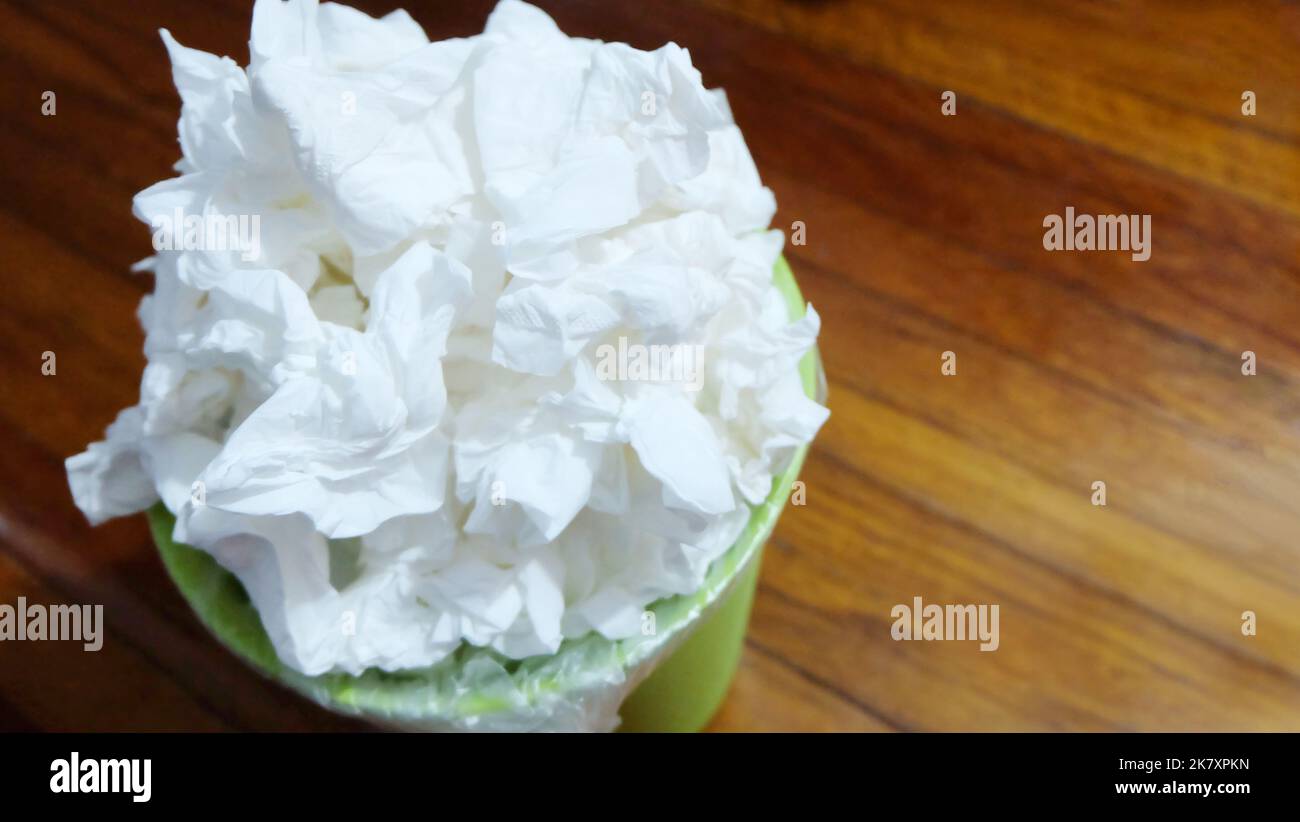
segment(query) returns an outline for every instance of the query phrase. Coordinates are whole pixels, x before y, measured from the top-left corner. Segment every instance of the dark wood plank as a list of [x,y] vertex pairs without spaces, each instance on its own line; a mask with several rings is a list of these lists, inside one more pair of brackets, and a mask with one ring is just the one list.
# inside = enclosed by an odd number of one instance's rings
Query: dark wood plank
[[[148,657],[113,637],[105,625],[100,626],[103,647],[89,652],[80,641],[9,641],[1,651],[6,664],[0,664],[0,727],[6,730],[101,731],[227,731],[231,727],[189,690],[158,669]],[[0,554],[0,602],[14,606],[22,596],[28,605],[103,604],[80,600],[48,587],[7,556]]]

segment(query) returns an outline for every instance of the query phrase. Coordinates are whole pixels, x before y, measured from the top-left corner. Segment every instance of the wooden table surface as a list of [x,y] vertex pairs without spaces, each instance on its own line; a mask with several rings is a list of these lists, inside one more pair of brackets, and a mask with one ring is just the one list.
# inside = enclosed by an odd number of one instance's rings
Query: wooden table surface
[[[806,225],[806,244],[786,248],[804,292],[821,313],[832,414],[805,467],[807,505],[788,508],[769,546],[741,671],[715,729],[1300,729],[1300,8],[1273,3],[861,2],[770,0],[542,1],[566,32],[653,48],[672,38],[690,50],[708,85],[725,87],[761,172],[780,203],[776,226]],[[247,60],[249,1],[18,2],[0,4],[0,225],[7,275],[0,291],[0,601],[103,603],[108,635],[98,654],[59,642],[0,644],[0,729],[341,729],[354,727],[261,680],[206,636],[166,577],[140,516],[90,529],[71,504],[62,465],[136,398],[143,359],[134,308],[152,282],[128,267],[150,253],[149,230],[129,215],[132,194],[171,173],[179,104],[156,28],[166,25],[184,44]],[[890,609],[919,595],[926,602],[999,604],[1000,648],[986,654],[969,642],[894,642]],[[1085,214],[1151,214],[1152,256],[1043,249],[1043,219],[1070,206]],[[433,38],[479,32],[490,2],[405,4]],[[43,91],[57,92],[57,116],[40,115]],[[57,352],[57,375],[42,375],[42,352]],[[957,375],[940,374],[942,352],[956,353]],[[940,113],[942,92],[956,92],[956,116]],[[1242,375],[1242,352],[1255,351],[1257,375]],[[1107,506],[1093,505],[1093,482],[1106,482]],[[1242,613],[1256,614],[1257,635],[1242,635]],[[1241,113],[1245,90],[1256,93],[1256,115]],[[361,4],[382,13],[399,2]]]

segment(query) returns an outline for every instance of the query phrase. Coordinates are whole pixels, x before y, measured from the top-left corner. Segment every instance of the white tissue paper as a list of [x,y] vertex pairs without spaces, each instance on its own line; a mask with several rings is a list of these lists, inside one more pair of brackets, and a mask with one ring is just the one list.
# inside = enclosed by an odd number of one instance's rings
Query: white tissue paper
[[[134,212],[154,229],[179,212],[217,223],[256,216],[261,231],[252,244],[198,242],[162,249],[145,263],[157,282],[139,310],[148,358],[138,405],[122,412],[101,441],[66,462],[73,496],[93,524],[163,502],[176,518],[174,538],[207,552],[242,581],[283,663],[305,675],[424,668],[471,644],[516,659],[555,653],[562,641],[595,632],[613,640],[634,634],[649,602],[699,589],[712,562],[732,544],[798,446],[810,441],[828,413],[802,393],[796,366],[819,332],[814,310],[792,325],[771,276],[783,239],[767,227],[775,211],[721,92],[706,90],[686,51],[672,44],[652,52],[565,36],[543,12],[515,0],[500,2],[481,36],[433,43],[404,11],[374,19],[344,6],[307,0],[257,0],[248,67],[184,47],[162,31],[181,98],[179,174],[136,195]],[[696,353],[694,379],[609,366],[609,353],[657,346]]]

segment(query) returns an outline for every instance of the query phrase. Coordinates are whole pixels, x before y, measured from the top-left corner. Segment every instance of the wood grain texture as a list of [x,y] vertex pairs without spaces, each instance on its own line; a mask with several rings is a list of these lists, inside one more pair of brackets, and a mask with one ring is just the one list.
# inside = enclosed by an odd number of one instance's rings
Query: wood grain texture
[[[786,250],[804,292],[821,314],[832,414],[806,465],[807,505],[788,508],[767,551],[744,662],[716,730],[1110,729],[1300,729],[1300,83],[1300,9],[1281,3],[1149,3],[668,0],[646,3],[541,2],[566,32],[653,48],[671,39],[689,48],[708,85],[723,87],[779,209],[776,227],[805,222],[808,242]],[[170,173],[179,107],[156,28],[165,24],[184,44],[247,60],[248,2],[0,2],[0,225],[9,273],[0,295],[0,598],[104,603],[108,629],[104,652],[89,655],[59,644],[0,645],[0,729],[354,729],[259,678],[209,639],[166,579],[141,517],[89,529],[71,505],[61,465],[135,399],[143,360],[134,308],[151,283],[128,268],[149,253],[148,231],[130,216],[131,195]],[[999,603],[1001,648],[983,654],[971,643],[893,642],[890,608],[918,596],[931,603]],[[1119,253],[1045,252],[1042,219],[1069,206],[1092,214],[1152,214],[1153,253],[1146,263]],[[492,3],[405,3],[433,38],[478,32]],[[58,92],[58,116],[40,116],[41,91]],[[58,353],[58,376],[41,376],[41,352]],[[940,375],[941,352],[957,352],[958,376]],[[942,91],[957,92],[958,116],[940,115]],[[1257,92],[1258,116],[1241,116],[1241,93]],[[1259,635],[1241,635],[1242,611],[1257,612]],[[1259,374],[1241,375],[1242,351],[1257,352]],[[1094,480],[1108,483],[1107,507],[1090,504]],[[395,3],[361,3],[374,14]]]

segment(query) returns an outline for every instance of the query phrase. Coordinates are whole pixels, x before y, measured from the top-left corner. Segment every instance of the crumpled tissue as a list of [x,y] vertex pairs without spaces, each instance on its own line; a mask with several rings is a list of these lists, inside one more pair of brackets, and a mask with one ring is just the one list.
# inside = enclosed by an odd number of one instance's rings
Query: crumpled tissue
[[[815,310],[792,323],[771,278],[783,237],[767,228],[775,210],[721,92],[706,90],[686,51],[671,43],[653,52],[565,36],[543,12],[516,0],[502,0],[479,36],[433,43],[404,11],[376,19],[344,6],[310,0],[259,0],[254,7],[249,66],[184,47],[163,30],[181,100],[179,174],[137,194],[133,210],[153,227],[178,212],[217,221],[255,214],[261,222],[256,249],[197,243],[161,250],[143,263],[157,283],[139,309],[148,360],[137,405],[122,412],[101,441],[66,461],[72,494],[93,524],[163,503],[175,517],[174,539],[205,551],[243,583],[282,663],[304,675],[423,669],[470,645],[514,660],[555,653],[565,639],[632,637],[649,603],[700,589],[711,564],[731,546],[799,447],[812,439],[828,412],[802,392],[796,365],[819,334]],[[701,372],[693,385],[663,377],[610,379],[600,360],[620,345],[698,349]]]

